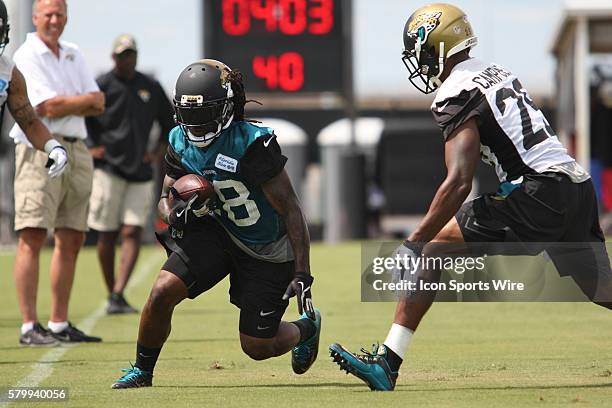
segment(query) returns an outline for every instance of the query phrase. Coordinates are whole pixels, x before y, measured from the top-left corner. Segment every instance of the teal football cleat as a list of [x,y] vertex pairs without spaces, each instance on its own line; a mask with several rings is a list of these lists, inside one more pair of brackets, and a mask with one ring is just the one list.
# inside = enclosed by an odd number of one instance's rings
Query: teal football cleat
[[148,387],[152,386],[152,381],[153,375],[149,372],[140,370],[139,368],[132,365],[132,367],[127,369],[121,369],[125,374],[119,379],[110,387],[113,389],[136,388],[143,387]]
[[385,358],[386,350],[383,345],[382,350],[377,345],[373,345],[373,351],[369,352],[362,348],[363,355],[352,353],[342,347],[340,344],[334,343],[329,348],[333,361],[337,363],[342,369],[364,381],[372,391],[393,391],[399,373],[392,372]]
[[[316,320],[314,322],[316,329],[316,331],[314,335],[295,346],[292,350],[292,368],[295,374],[303,374],[310,368],[316,359],[318,354],[319,343],[321,328],[321,315],[319,309],[315,309]],[[300,319],[309,319],[305,313],[303,313]]]

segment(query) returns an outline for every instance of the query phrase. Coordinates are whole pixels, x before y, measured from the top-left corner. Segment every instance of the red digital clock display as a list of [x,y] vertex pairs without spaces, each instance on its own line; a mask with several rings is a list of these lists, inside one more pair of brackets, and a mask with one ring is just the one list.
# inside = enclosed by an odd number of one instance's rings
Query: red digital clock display
[[222,0],[222,20],[223,30],[229,35],[239,36],[248,34],[251,29],[252,19],[264,21],[266,32],[279,32],[285,35],[298,35],[308,33],[315,35],[328,35],[334,26],[333,0]]
[[344,44],[341,5],[344,0],[205,0],[204,14],[205,34],[205,57],[221,60],[244,74],[248,92],[268,93],[333,92],[342,90],[343,50]]

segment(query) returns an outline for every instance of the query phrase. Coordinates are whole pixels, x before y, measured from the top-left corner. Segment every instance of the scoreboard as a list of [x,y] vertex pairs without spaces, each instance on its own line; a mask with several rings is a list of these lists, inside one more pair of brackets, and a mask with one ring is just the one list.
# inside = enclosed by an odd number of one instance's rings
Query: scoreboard
[[219,60],[243,73],[247,92],[265,94],[288,94],[297,95],[309,93],[330,92],[342,93],[345,85],[346,47],[350,45],[350,39],[344,23],[346,19],[342,6],[347,0],[204,0],[204,57]]

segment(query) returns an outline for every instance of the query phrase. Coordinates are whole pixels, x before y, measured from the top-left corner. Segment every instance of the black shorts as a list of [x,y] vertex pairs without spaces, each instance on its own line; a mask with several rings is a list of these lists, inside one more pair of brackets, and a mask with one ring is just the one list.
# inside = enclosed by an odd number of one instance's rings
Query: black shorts
[[[597,287],[597,282],[608,281],[612,278],[604,237],[599,222],[597,201],[592,182],[574,183],[565,175],[557,173],[524,175],[523,183],[504,198],[494,194],[485,195],[463,205],[456,217],[465,241],[478,244],[474,248],[481,246],[488,254],[534,255],[543,251],[547,252],[561,276],[571,276],[587,285]],[[515,252],[517,245],[505,246],[490,243],[515,242],[526,244],[520,246],[525,253],[509,253],[503,252],[508,248]]]
[[206,217],[197,227],[185,232],[181,239],[173,239],[168,230],[157,234],[158,240],[166,248],[169,257],[162,269],[175,274],[184,282],[188,289],[189,298],[193,299],[213,287],[229,274],[230,280],[230,301],[240,309],[239,331],[245,335],[261,338],[271,338],[276,335],[282,317],[289,302],[281,299],[294,274],[294,262],[275,263],[253,258],[240,249],[232,240],[225,229],[211,217]]

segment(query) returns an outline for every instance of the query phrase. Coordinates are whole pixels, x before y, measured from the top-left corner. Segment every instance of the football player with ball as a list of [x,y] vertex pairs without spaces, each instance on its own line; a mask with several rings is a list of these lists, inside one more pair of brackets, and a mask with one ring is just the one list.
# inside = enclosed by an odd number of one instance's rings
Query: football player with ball
[[[230,301],[240,309],[239,336],[243,351],[254,360],[262,360],[292,352],[292,368],[297,375],[306,372],[317,357],[321,322],[320,311],[313,307],[311,295],[312,278],[309,263],[309,234],[301,208],[284,167],[286,162],[272,129],[258,126],[245,119],[244,110],[246,99],[241,74],[219,61],[207,59],[192,63],[182,71],[177,80],[173,99],[178,125],[169,133],[169,145],[166,157],[167,170],[158,207],[160,214],[171,226],[157,236],[169,255],[160,272],[141,315],[135,365],[113,384],[111,388],[130,388],[151,386],[154,368],[162,347],[169,335],[174,307],[187,298],[193,299],[210,289],[229,275],[230,283]],[[292,322],[282,320],[289,298],[296,295],[301,318]]]
[[[431,110],[445,140],[445,158],[447,177],[440,186],[422,222],[397,250],[397,254],[415,257],[436,255],[429,243],[480,243],[517,241],[530,243],[528,256],[546,250],[561,276],[570,276],[590,300],[612,310],[611,282],[612,274],[598,217],[597,199],[590,175],[579,166],[562,145],[545,117],[516,76],[505,68],[470,57],[470,51],[478,42],[467,17],[459,8],[448,4],[432,4],[416,10],[407,21],[403,31],[404,50],[402,59],[408,70],[410,82],[422,92],[428,94],[437,91]],[[416,291],[401,298],[396,309],[394,321],[383,344],[371,353],[353,354],[337,343],[330,346],[330,353],[341,368],[363,380],[372,390],[393,390],[407,349],[414,333],[435,298],[435,291],[424,293]],[[499,190],[464,203],[470,193],[476,166],[480,158],[494,167],[500,182]],[[421,271],[415,276],[423,282],[439,282],[440,271]]]

